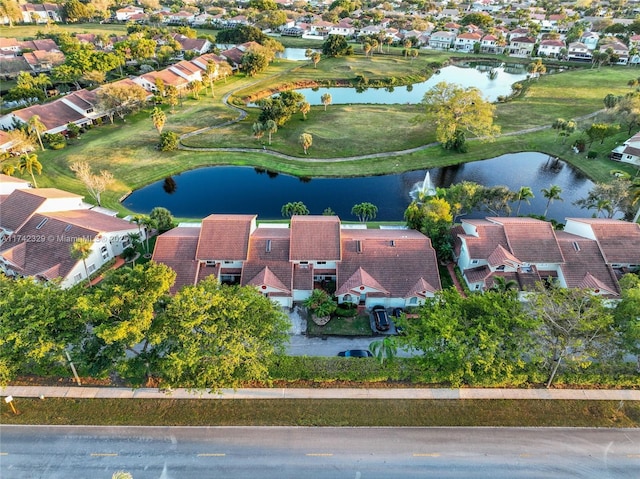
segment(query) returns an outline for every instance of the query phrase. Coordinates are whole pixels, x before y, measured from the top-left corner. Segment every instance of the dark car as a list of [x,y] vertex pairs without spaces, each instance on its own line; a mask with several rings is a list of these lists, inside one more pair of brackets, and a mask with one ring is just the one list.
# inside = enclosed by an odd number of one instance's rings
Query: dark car
[[373,357],[373,355],[369,350],[357,349],[353,349],[344,351],[338,353],[338,356],[345,357],[356,357],[358,358]]
[[390,321],[385,306],[378,305],[373,307],[372,312],[374,318],[376,329],[380,331],[385,331],[389,330],[390,326]]

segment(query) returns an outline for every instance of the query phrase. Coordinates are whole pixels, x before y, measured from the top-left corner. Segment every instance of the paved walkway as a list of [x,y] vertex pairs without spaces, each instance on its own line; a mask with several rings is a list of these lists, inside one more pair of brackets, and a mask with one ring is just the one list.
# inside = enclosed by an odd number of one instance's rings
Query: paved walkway
[[640,401],[640,390],[593,390],[571,389],[531,389],[473,388],[454,389],[402,388],[371,389],[363,388],[335,388],[331,389],[311,388],[283,388],[223,389],[219,394],[177,389],[168,392],[153,388],[130,389],[126,388],[80,387],[12,386],[0,389],[0,396],[27,397],[41,397],[83,398],[87,399],[100,398],[135,399],[450,399],[510,399],[549,400],[595,400]]

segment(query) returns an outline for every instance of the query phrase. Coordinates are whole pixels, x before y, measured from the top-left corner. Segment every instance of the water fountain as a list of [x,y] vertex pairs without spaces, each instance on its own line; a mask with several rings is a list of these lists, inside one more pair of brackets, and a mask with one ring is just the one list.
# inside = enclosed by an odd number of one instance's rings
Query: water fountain
[[427,171],[424,180],[415,184],[410,192],[410,196],[412,200],[416,201],[420,201],[426,197],[428,197],[436,195],[436,190],[431,180],[429,171]]

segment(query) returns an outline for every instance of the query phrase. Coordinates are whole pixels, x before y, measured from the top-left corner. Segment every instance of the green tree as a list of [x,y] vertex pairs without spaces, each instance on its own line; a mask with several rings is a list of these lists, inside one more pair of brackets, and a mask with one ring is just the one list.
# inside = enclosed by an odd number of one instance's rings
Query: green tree
[[269,63],[268,57],[262,52],[254,50],[250,50],[242,55],[240,69],[245,72],[247,76],[252,77],[266,69]]
[[371,351],[380,363],[382,366],[386,362],[392,362],[395,357],[396,357],[398,349],[397,343],[395,337],[391,336],[386,336],[385,338],[371,342],[369,347]]
[[563,201],[561,197],[562,189],[559,185],[550,185],[550,187],[541,189],[543,195],[547,200],[546,206],[543,215],[545,217],[547,216],[548,210],[552,202],[556,200]]
[[638,367],[640,370],[640,276],[632,273],[627,273],[620,279],[621,295],[620,300],[617,304],[614,312],[615,326],[620,335],[621,348],[624,352],[636,355],[638,362]]
[[518,202],[518,204],[516,212],[516,216],[520,216],[519,215],[521,204],[524,200],[527,204],[531,204],[529,200],[535,197],[531,188],[530,187],[522,186],[518,191],[516,195],[516,199]]
[[506,293],[510,291],[519,291],[519,285],[517,281],[513,280],[508,280],[502,276],[493,276],[493,284],[491,290],[501,293]]
[[311,59],[315,68],[317,68],[317,64],[320,62],[321,58],[321,54],[318,52],[313,52],[311,56]]
[[65,349],[68,345],[79,344],[79,338],[86,327],[73,310],[78,292],[73,289],[62,290],[55,282],[43,283],[37,282],[30,278],[11,278],[0,274],[0,385],[4,386],[18,375],[27,374],[51,375],[61,371],[65,363]]
[[545,364],[548,374],[547,387],[550,387],[562,362],[571,359],[583,367],[598,359],[609,346],[614,333],[612,309],[606,307],[602,298],[589,289],[548,287],[540,282],[533,293],[528,296],[528,304],[531,314],[540,321],[541,326],[536,335],[543,346],[541,353],[546,359]]
[[290,119],[292,115],[298,111],[300,104],[306,101],[305,97],[301,93],[294,91],[285,91],[274,97],[266,98],[257,102],[258,107],[261,109],[258,119],[263,124],[270,120],[274,120],[279,127],[285,125]]
[[303,305],[317,318],[323,318],[330,317],[330,315],[334,313],[337,308],[337,304],[327,292],[321,289],[314,289],[309,297],[303,301]]
[[580,198],[572,203],[584,209],[595,210],[598,216],[601,212],[607,212],[607,217],[612,218],[617,215],[624,215],[625,218],[629,219],[633,216],[632,193],[633,182],[629,178],[621,177],[615,177],[605,183],[597,183],[591,188],[586,197]]
[[337,57],[341,56],[350,55],[353,53],[353,46],[348,45],[347,41],[345,37],[341,35],[329,35],[323,43],[322,48],[322,54],[329,57]]
[[70,251],[71,257],[77,261],[82,260],[85,271],[87,282],[88,287],[91,287],[91,281],[89,272],[87,267],[86,260],[91,255],[93,246],[93,241],[86,238],[77,238],[70,247]]
[[287,337],[289,322],[279,307],[251,286],[225,286],[210,277],[194,286],[187,286],[177,293],[161,316],[163,336],[158,346],[158,370],[163,383],[170,386],[177,385],[190,388],[214,390],[226,387],[237,387],[245,381],[263,381],[268,379],[268,364],[279,354],[283,353],[283,347]]
[[218,78],[219,72],[219,68],[218,63],[213,61],[209,61],[206,66],[205,74],[205,78],[207,82],[208,81],[211,92],[212,98],[216,97],[215,96],[214,91],[214,80]]
[[283,217],[291,217],[294,215],[309,215],[309,211],[305,204],[299,201],[300,202],[290,202],[283,205],[281,209],[281,213]]
[[[259,122],[254,122],[252,125],[252,130],[253,136],[257,139],[261,139],[264,135],[265,126],[263,123]],[[274,120],[269,120],[272,121]]]
[[437,293],[435,298],[427,298],[425,307],[420,308],[419,317],[408,320],[398,319],[398,323],[406,333],[398,338],[401,343],[422,353],[414,359],[436,380],[449,383],[454,386],[465,384],[523,383],[528,379],[525,372],[527,353],[532,347],[532,336],[538,323],[523,313],[521,305],[513,292],[503,293],[491,291],[463,298],[453,287]]
[[62,10],[62,17],[66,22],[71,23],[75,23],[89,20],[92,16],[92,13],[89,7],[78,0],[69,0],[64,3]]
[[264,130],[268,133],[268,144],[271,145],[272,138],[272,134],[275,134],[278,130],[278,126],[275,120],[268,120],[267,121],[264,126]]
[[467,133],[489,139],[499,132],[499,128],[493,124],[493,119],[495,108],[492,104],[483,99],[480,90],[474,87],[466,88],[444,82],[440,82],[426,93],[421,103],[425,110],[425,114],[414,118],[414,122],[427,122],[436,127],[436,137],[443,145],[445,149],[452,149],[463,152],[465,148],[465,137]]
[[619,122],[622,127],[626,127],[628,135],[631,135],[632,131],[640,126],[640,94],[636,93],[626,95],[618,101],[615,108],[610,116],[611,121],[615,122]]
[[42,152],[45,149],[42,140],[42,134],[47,130],[46,126],[42,122],[40,116],[36,114],[32,116],[28,119],[27,125],[29,132],[34,133],[36,136],[40,145]]
[[161,207],[154,207],[151,211],[149,215],[150,218],[154,223],[160,233],[166,232],[174,227],[175,225],[174,219],[171,213],[167,208]]
[[20,156],[18,165],[18,169],[20,173],[24,173],[25,171],[31,175],[33,182],[33,186],[37,189],[37,184],[34,173],[41,174],[42,170],[42,166],[38,159],[37,154],[30,154],[26,153]]
[[17,0],[0,0],[0,16],[7,18],[10,28],[14,27],[14,22],[22,22],[22,13],[19,4]]
[[321,101],[324,106],[324,111],[326,111],[328,104],[329,106],[332,102],[332,97],[330,93],[325,93],[321,95]]
[[91,374],[100,376],[113,371],[138,384],[150,375],[150,366],[156,342],[154,322],[157,313],[166,302],[169,291],[175,280],[175,272],[166,265],[150,262],[143,265],[109,271],[101,282],[79,299],[78,309],[89,328],[82,344],[81,358]]
[[167,117],[163,110],[158,107],[154,107],[150,116],[154,125],[157,130],[160,135],[167,119]]
[[172,151],[177,149],[179,145],[179,138],[178,134],[172,131],[163,132],[160,136],[160,151]]
[[308,102],[304,101],[299,104],[299,109],[300,111],[303,115],[303,119],[306,120],[306,115],[310,112],[311,108],[311,106]]
[[453,251],[452,238],[450,232],[453,222],[453,218],[450,205],[445,199],[436,197],[431,197],[421,203],[414,201],[411,202],[404,214],[408,227],[419,231],[429,237],[438,256],[441,261],[445,261],[451,258]]
[[308,153],[308,149],[312,146],[313,140],[313,138],[311,134],[307,133],[302,133],[299,137],[299,142],[302,147],[303,147],[304,153],[306,156]]
[[601,145],[606,138],[615,134],[619,131],[619,125],[614,125],[603,123],[594,123],[584,131],[589,139],[589,147],[592,145],[594,141],[599,140]]
[[537,78],[541,75],[546,73],[546,67],[543,63],[541,59],[539,59],[534,62],[530,63],[527,67],[528,72],[532,78]]
[[357,216],[360,222],[366,222],[375,219],[378,211],[378,207],[371,203],[365,202],[354,205],[350,213]]
[[114,115],[118,115],[122,120],[129,113],[137,112],[145,104],[147,97],[147,92],[140,86],[136,84],[131,85],[114,83],[102,86],[97,92],[98,102],[100,108],[106,111],[112,124]]
[[175,108],[179,102],[179,93],[176,87],[172,85],[166,86],[166,94],[167,102],[171,107],[170,111],[172,114],[175,113]]

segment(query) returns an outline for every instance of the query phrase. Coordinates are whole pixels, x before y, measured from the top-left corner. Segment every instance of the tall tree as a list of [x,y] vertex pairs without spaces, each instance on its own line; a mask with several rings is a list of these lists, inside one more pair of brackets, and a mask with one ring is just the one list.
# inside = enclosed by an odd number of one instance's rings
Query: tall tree
[[546,206],[543,215],[545,217],[547,216],[548,210],[551,203],[556,200],[563,201],[560,195],[562,192],[562,188],[557,185],[550,185],[550,187],[541,189],[542,194],[547,200]]
[[32,154],[26,153],[20,156],[18,166],[18,170],[22,173],[27,172],[31,175],[33,182],[33,186],[37,189],[37,184],[34,173],[41,174],[42,170],[42,166],[38,159],[37,154]]
[[163,207],[154,207],[150,212],[149,216],[154,222],[155,226],[161,234],[171,229],[175,226],[173,217],[170,211]]
[[353,54],[353,47],[349,45],[346,39],[343,35],[329,35],[322,45],[322,54],[323,54],[329,57],[335,57],[349,55]]
[[14,27],[14,22],[22,22],[22,13],[19,4],[17,0],[0,0],[0,16],[7,18],[10,28]]
[[617,215],[624,215],[625,218],[630,219],[633,215],[632,195],[633,191],[633,182],[628,178],[622,176],[615,177],[605,183],[596,183],[588,193],[586,197],[580,198],[572,203],[584,209],[595,210],[598,216],[601,212],[606,212],[607,217],[612,218]]
[[278,131],[278,127],[277,123],[273,120],[267,120],[267,121],[264,125],[264,129],[268,134],[268,144],[271,145],[272,138],[272,134],[274,134]]
[[440,82],[426,93],[421,103],[425,110],[425,114],[415,117],[414,122],[427,122],[435,126],[437,140],[441,142],[444,148],[460,151],[465,151],[465,137],[467,133],[489,139],[499,132],[499,128],[493,124],[493,119],[495,107],[483,98],[479,89],[473,87],[463,88],[457,85],[444,82]]
[[70,253],[72,258],[76,260],[82,260],[87,280],[87,285],[91,288],[91,281],[89,272],[87,266],[86,261],[92,253],[93,241],[86,238],[78,238],[70,245]]
[[326,111],[328,104],[329,106],[332,102],[332,97],[330,93],[325,93],[321,95],[321,101],[324,106],[324,111]]
[[539,283],[533,293],[528,296],[528,303],[532,315],[540,321],[542,326],[536,335],[544,347],[542,353],[546,359],[545,363],[548,373],[547,388],[553,383],[562,361],[573,359],[576,363],[587,364],[597,360],[608,347],[614,333],[612,310],[606,306],[604,300],[589,289],[560,288],[553,285],[549,287]]
[[620,279],[621,297],[614,310],[614,317],[616,325],[616,329],[620,335],[619,339],[621,344],[621,349],[626,353],[634,354],[637,358],[638,370],[640,370],[640,276],[632,273],[627,273]]
[[101,87],[97,92],[99,107],[107,112],[112,124],[114,114],[116,114],[122,119],[129,113],[137,111],[146,103],[147,93],[143,88],[138,85],[108,84]]
[[306,156],[308,153],[308,149],[312,146],[313,140],[313,138],[311,134],[307,133],[302,133],[299,137],[299,142],[302,147],[303,147],[304,153]]
[[419,365],[436,381],[447,382],[454,386],[471,383],[523,383],[528,379],[525,373],[527,354],[532,349],[533,335],[538,322],[523,313],[521,305],[513,291],[503,293],[488,291],[480,295],[474,295],[464,298],[453,287],[437,293],[435,298],[427,298],[424,308],[420,308],[419,317],[408,320],[400,318],[396,321],[404,330],[404,335],[397,337],[400,343],[421,353],[415,358]]
[[321,54],[318,52],[313,52],[311,56],[311,59],[315,68],[317,68],[317,64],[320,62],[321,58]]
[[80,338],[86,327],[74,310],[78,292],[73,289],[61,289],[55,282],[45,283],[37,282],[30,278],[10,278],[2,274],[0,278],[0,385],[4,386],[19,374],[51,374],[60,369],[65,363],[65,348],[69,345],[79,344]]
[[36,135],[42,151],[45,149],[43,144],[41,135],[45,132],[47,128],[42,122],[40,116],[36,114],[30,117],[27,123],[28,131]]
[[311,106],[309,102],[304,101],[299,104],[299,107],[300,111],[303,115],[303,119],[306,120],[306,116],[309,112],[311,110]]
[[219,68],[218,63],[213,61],[209,61],[206,66],[205,75],[205,79],[208,81],[211,92],[212,98],[216,97],[215,96],[214,89],[214,80],[217,79],[219,72]]
[[70,164],[70,169],[74,172],[76,176],[85,186],[98,205],[101,206],[101,196],[113,181],[113,175],[109,171],[101,170],[99,174],[94,174],[91,170],[90,165],[85,161],[78,161]]
[[353,215],[357,216],[360,222],[366,222],[373,219],[377,216],[378,208],[373,204],[368,202],[365,202],[354,205],[351,211]]
[[516,212],[516,216],[520,216],[519,215],[521,204],[524,200],[527,204],[531,204],[529,200],[535,197],[531,188],[526,186],[522,186],[518,191],[516,195],[516,199],[518,202],[518,204]]
[[391,336],[386,336],[385,338],[371,342],[369,347],[371,351],[382,366],[386,362],[391,362],[396,357],[398,349],[397,343],[395,337]]
[[270,300],[252,286],[225,286],[210,277],[196,285],[184,287],[172,300],[161,317],[164,330],[163,339],[158,345],[160,373],[163,383],[170,386],[177,385],[190,388],[214,390],[226,387],[237,387],[244,381],[268,380],[268,364],[277,354],[282,353],[289,325],[284,313]]
[[451,206],[445,199],[437,197],[431,197],[420,203],[412,201],[405,212],[404,216],[409,228],[417,230],[421,232],[430,238],[436,251],[438,257],[442,262],[451,258],[453,251],[452,239],[450,231],[453,223],[453,218]]
[[151,118],[153,123],[159,134],[161,134],[167,119],[167,117],[163,110],[158,107],[154,107],[154,108],[151,114]]

